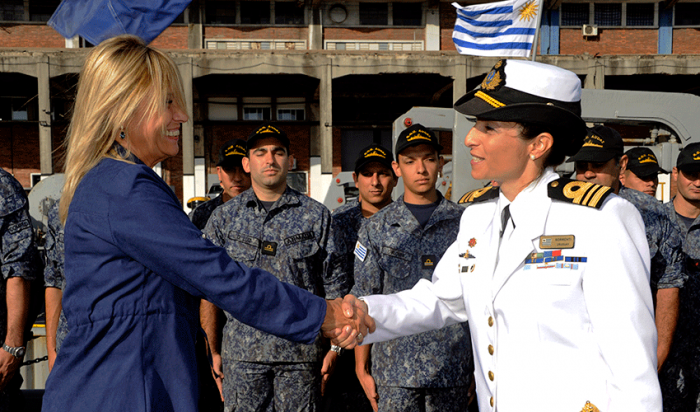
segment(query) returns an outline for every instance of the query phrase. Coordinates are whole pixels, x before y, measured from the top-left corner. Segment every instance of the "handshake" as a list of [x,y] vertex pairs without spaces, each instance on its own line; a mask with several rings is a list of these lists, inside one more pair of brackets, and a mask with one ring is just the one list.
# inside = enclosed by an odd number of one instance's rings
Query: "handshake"
[[334,300],[326,300],[327,308],[325,318],[321,327],[321,331],[325,337],[330,338],[332,343],[346,349],[351,349],[362,343],[363,339],[370,333],[374,332],[376,326],[374,320],[369,316],[367,304],[363,301],[358,299],[352,295],[346,295],[344,299],[338,298]]

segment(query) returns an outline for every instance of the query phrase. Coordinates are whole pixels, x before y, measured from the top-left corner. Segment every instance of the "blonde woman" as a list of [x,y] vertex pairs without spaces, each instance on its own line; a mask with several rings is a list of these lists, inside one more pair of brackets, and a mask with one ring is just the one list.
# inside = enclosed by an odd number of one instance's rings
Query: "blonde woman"
[[224,249],[213,246],[188,219],[171,189],[150,168],[159,162],[177,154],[181,124],[187,121],[179,72],[171,59],[132,36],[120,36],[104,42],[90,52],[80,76],[72,121],[68,132],[66,180],[60,206],[60,216],[65,225],[65,286],[63,306],[70,329],[47,382],[43,405],[43,411],[196,411],[198,390],[194,350],[199,298],[205,298],[253,327],[298,342],[313,343],[320,330],[340,344],[351,346],[369,331],[357,318],[350,322],[341,314],[339,301],[328,301],[281,282],[267,272],[248,268],[231,260]]

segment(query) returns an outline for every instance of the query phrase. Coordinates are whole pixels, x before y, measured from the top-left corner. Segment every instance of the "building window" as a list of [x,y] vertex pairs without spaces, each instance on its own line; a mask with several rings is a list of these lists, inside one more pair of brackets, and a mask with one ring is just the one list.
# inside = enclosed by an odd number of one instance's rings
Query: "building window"
[[270,24],[270,2],[264,1],[241,1],[240,6],[241,24]]
[[29,9],[30,21],[47,22],[55,11],[60,3],[60,0],[30,0],[29,3]]
[[304,24],[304,8],[297,6],[298,2],[275,2],[275,24],[282,24],[297,25]]
[[594,24],[602,27],[609,26],[622,26],[622,3],[594,3]]
[[561,8],[561,26],[581,26],[585,24],[589,24],[589,17],[590,7],[588,3],[562,3]]
[[304,120],[305,114],[304,109],[284,108],[277,108],[277,120],[282,121],[300,121]]
[[388,25],[388,3],[359,3],[360,19],[360,25]]
[[38,104],[36,99],[21,97],[2,97],[0,100],[0,121],[34,121],[38,120]]
[[256,121],[271,120],[271,98],[267,97],[242,97],[243,109],[243,120]]
[[3,0],[0,4],[0,19],[6,21],[24,21],[24,4],[23,0]]
[[626,26],[654,26],[655,24],[654,18],[655,12],[655,5],[652,3],[626,3]]
[[236,23],[236,5],[234,1],[220,0],[208,0],[205,4],[205,22],[208,24],[227,24],[231,25]]
[[420,26],[422,23],[422,3],[392,3],[393,10],[392,13],[393,21],[393,25],[410,26]]
[[603,27],[657,27],[657,21],[656,17],[657,11],[657,4],[653,3],[562,3],[560,10],[560,26],[565,27],[581,27],[582,25],[591,24]]
[[243,107],[243,114],[244,120],[253,121],[258,121],[271,120],[270,111],[270,107]]
[[676,26],[696,26],[700,25],[700,3],[677,3],[674,7],[674,13],[675,17],[674,24]]
[[207,100],[208,114],[208,119],[215,121],[234,121],[238,120],[238,107],[236,98],[225,98],[210,98]]

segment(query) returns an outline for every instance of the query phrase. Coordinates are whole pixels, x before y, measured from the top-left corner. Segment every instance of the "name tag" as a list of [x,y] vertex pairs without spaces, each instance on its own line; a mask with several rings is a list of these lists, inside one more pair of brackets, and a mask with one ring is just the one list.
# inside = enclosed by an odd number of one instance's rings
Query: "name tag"
[[555,235],[553,236],[541,236],[539,244],[540,249],[570,249],[574,247],[575,243],[575,235]]

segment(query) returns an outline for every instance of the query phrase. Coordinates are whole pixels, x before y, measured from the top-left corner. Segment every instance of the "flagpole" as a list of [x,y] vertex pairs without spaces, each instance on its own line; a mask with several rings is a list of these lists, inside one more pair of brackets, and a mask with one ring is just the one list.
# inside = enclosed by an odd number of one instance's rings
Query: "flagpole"
[[531,61],[535,61],[536,53],[538,45],[540,29],[542,15],[544,12],[543,5],[544,7],[544,0],[538,0],[539,2],[540,9],[537,15],[536,32],[534,38],[531,54]]

